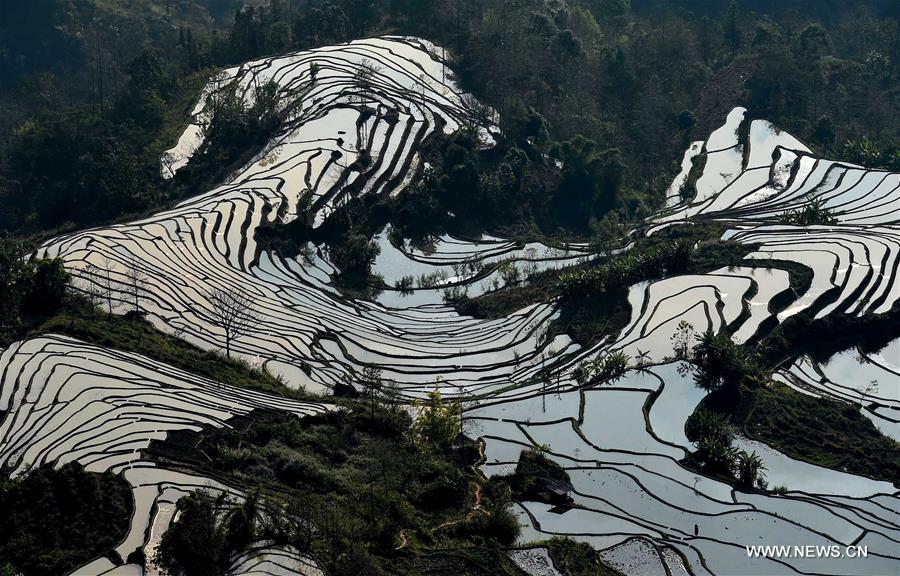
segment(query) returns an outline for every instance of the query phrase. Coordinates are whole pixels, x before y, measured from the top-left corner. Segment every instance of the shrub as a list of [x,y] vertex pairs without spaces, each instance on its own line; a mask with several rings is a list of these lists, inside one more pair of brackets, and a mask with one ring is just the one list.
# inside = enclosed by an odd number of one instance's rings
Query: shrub
[[486,533],[502,544],[506,545],[510,545],[514,543],[520,535],[521,529],[518,519],[508,508],[491,510],[486,527]]
[[790,210],[782,213],[780,219],[783,223],[803,226],[818,225],[832,225],[837,223],[838,219],[833,211],[824,206],[824,204],[819,198],[815,198],[808,204],[801,209]]
[[599,383],[613,383],[624,377],[628,370],[630,365],[630,357],[619,350],[578,366],[574,372],[574,376],[579,384],[584,385]]
[[727,386],[734,391],[744,378],[758,373],[758,360],[748,349],[735,343],[725,334],[713,332],[711,328],[702,334],[694,348],[692,359],[695,363],[694,378],[698,385],[709,391],[715,391]]
[[767,484],[764,479],[765,474],[762,471],[766,469],[761,457],[757,455],[755,451],[748,453],[742,450],[737,455],[735,466],[735,474],[738,487],[744,489],[749,489],[756,488],[765,489]]
[[695,440],[697,447],[694,456],[703,470],[710,473],[731,476],[737,454],[735,449],[732,445],[734,438],[734,431],[728,422],[720,415],[705,409],[701,409],[687,422],[686,431],[689,437]]
[[452,447],[460,431],[460,408],[458,402],[446,404],[442,401],[442,394],[436,389],[428,393],[428,401],[420,408],[419,413],[412,427],[413,435],[419,442],[431,447],[443,450],[447,450]]

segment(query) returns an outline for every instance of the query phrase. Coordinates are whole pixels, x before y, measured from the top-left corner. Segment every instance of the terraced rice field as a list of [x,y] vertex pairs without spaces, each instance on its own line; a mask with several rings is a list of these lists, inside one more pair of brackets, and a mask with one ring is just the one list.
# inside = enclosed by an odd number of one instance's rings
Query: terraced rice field
[[[417,39],[386,36],[257,61],[226,71],[205,90],[195,110],[195,120],[163,161],[164,174],[177,171],[199,147],[209,99],[218,91],[235,90],[252,99],[252,85],[275,80],[291,113],[281,132],[245,167],[216,189],[143,220],[70,234],[45,243],[38,254],[63,259],[78,290],[109,290],[114,313],[138,307],[155,326],[206,349],[221,350],[225,335],[213,319],[212,292],[237,287],[247,292],[261,323],[231,344],[234,352],[283,376],[289,384],[319,392],[355,379],[365,365],[378,365],[406,398],[418,398],[438,385],[446,396],[465,398],[469,428],[486,441],[487,475],[510,471],[522,448],[541,444],[571,475],[577,507],[560,515],[541,502],[515,504],[524,528],[522,544],[559,534],[590,542],[614,566],[629,574],[887,574],[900,567],[900,499],[893,485],[794,461],[763,445],[770,483],[787,487],[786,494],[749,494],[688,470],[678,463],[692,448],[683,425],[704,394],[671,360],[674,329],[684,319],[698,329],[732,327],[739,343],[798,312],[882,314],[897,302],[899,175],[816,158],[797,140],[736,108],[707,141],[691,144],[664,210],[650,218],[643,233],[704,221],[724,222],[731,228],[723,237],[758,246],[739,267],[639,284],[630,289],[631,320],[619,336],[585,350],[564,336],[546,337],[546,326],[557,314],[554,301],[533,305],[501,319],[464,318],[440,300],[441,290],[453,285],[469,289],[472,295],[494,289],[500,262],[522,267],[523,273],[594,258],[587,246],[521,246],[495,237],[472,241],[442,236],[429,253],[392,245],[381,235],[382,254],[374,268],[392,288],[403,275],[433,275],[437,282],[404,296],[389,288],[375,302],[345,297],[333,284],[335,269],[323,251],[310,257],[287,258],[258,249],[253,234],[261,224],[304,218],[317,227],[352,196],[397,194],[424,169],[417,149],[430,135],[474,124],[488,147],[496,127],[455,84],[441,49]],[[118,549],[123,557],[141,545],[151,550],[171,519],[173,502],[197,486],[234,492],[215,480],[156,467],[140,451],[172,430],[228,425],[229,418],[263,406],[305,415],[329,408],[230,388],[132,354],[106,350],[67,338],[47,336],[14,344],[0,355],[0,409],[9,413],[0,426],[0,461],[19,472],[43,463],[81,462],[90,470],[115,470],[132,483],[136,505],[130,533]],[[877,392],[854,389],[839,373],[801,359],[778,377],[807,392],[853,401],[865,395],[870,418],[897,432],[896,362],[888,358],[871,369],[888,383]],[[647,355],[647,366],[602,389],[578,389],[571,372],[579,362],[615,350]],[[746,544],[868,545],[867,559],[747,558]],[[320,573],[310,561],[290,550],[271,550],[264,545],[235,562],[234,573]],[[756,259],[796,261],[813,269],[812,286],[774,317],[769,302],[789,290],[786,271],[753,266]],[[806,227],[781,224],[779,214],[817,200],[837,212],[836,225]],[[140,567],[97,559],[79,574],[140,574]],[[552,575],[538,551],[518,559]],[[696,195],[679,194],[689,175],[696,177]],[[370,81],[360,83],[358,70],[371,69]],[[738,135],[743,126],[750,135],[743,145]],[[551,373],[549,388],[537,374]]]

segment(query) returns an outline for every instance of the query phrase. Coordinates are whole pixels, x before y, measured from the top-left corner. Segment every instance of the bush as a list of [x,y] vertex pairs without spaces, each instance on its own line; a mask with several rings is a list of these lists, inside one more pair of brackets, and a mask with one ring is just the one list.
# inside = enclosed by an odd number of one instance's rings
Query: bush
[[517,517],[507,508],[493,510],[490,514],[486,527],[486,533],[501,544],[510,545],[514,543],[518,538],[521,532],[521,528]]
[[692,359],[695,365],[694,378],[698,385],[708,391],[718,390],[726,386],[732,391],[737,391],[739,385],[746,377],[758,375],[759,369],[758,360],[754,354],[746,348],[733,342],[726,334],[713,332],[711,328],[702,334],[693,349]]
[[780,219],[783,223],[802,226],[821,225],[831,225],[836,224],[838,220],[834,212],[824,206],[823,202],[819,199],[815,198],[808,204],[801,209],[795,209],[782,213]]
[[428,393],[428,401],[420,409],[417,417],[412,427],[413,436],[423,444],[441,450],[449,450],[455,442],[460,432],[460,408],[458,402],[450,403],[444,403],[440,392],[436,389]]
[[578,366],[573,373],[576,380],[580,385],[589,385],[599,383],[613,383],[621,379],[629,371],[630,359],[627,355],[620,351],[616,351],[588,362],[585,362]]
[[458,507],[458,503],[464,501],[469,489],[469,483],[461,473],[450,476],[444,475],[424,485],[415,497],[415,503],[424,510],[431,511],[441,510],[451,506]]
[[687,421],[686,430],[687,435],[696,442],[697,450],[693,455],[702,469],[708,473],[722,475],[731,477],[737,453],[732,445],[734,438],[734,432],[731,426],[721,415],[708,410],[700,409]]
[[763,470],[766,469],[761,458],[756,452],[748,453],[742,450],[737,455],[735,466],[735,474],[738,487],[747,490],[755,488],[765,489],[767,485],[764,479],[764,475]]

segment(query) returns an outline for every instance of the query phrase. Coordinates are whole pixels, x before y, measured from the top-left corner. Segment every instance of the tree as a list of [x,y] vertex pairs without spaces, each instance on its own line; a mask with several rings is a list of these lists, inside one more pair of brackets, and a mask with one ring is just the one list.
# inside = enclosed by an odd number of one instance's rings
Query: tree
[[620,150],[613,148],[598,151],[595,142],[582,136],[576,136],[570,140],[554,144],[550,150],[550,155],[562,162],[563,177],[555,193],[553,199],[555,210],[566,217],[570,224],[579,225],[575,218],[581,219],[581,223],[587,223],[591,215],[602,216],[617,205],[621,197],[624,171]]
[[47,259],[27,258],[28,252],[24,244],[16,240],[0,239],[0,300],[0,342],[16,338],[22,329],[35,320],[51,315],[62,305],[67,287],[68,276],[61,261],[57,259]]
[[697,121],[695,115],[689,110],[685,110],[678,114],[677,121],[679,129],[686,130],[691,128],[696,125]]
[[[358,91],[358,100],[364,108],[372,98],[374,84],[379,68],[367,60],[363,59],[354,72],[354,85]],[[357,151],[361,153],[368,151],[368,133],[367,129],[369,112],[364,111],[359,126],[360,133],[357,144]]]
[[616,213],[610,213],[599,220],[592,218],[589,223],[593,235],[592,242],[592,246],[600,250],[604,256],[610,257],[625,233],[624,227],[620,223]]
[[738,487],[746,490],[756,488],[764,489],[766,485],[764,478],[765,474],[762,471],[766,469],[760,456],[754,451],[750,454],[742,450],[737,453],[735,464],[735,474]]
[[725,40],[731,51],[733,57],[737,52],[741,45],[742,35],[740,24],[738,20],[738,15],[739,9],[737,0],[732,0],[728,12],[725,31]]
[[228,570],[229,559],[226,553],[226,542],[227,534],[218,517],[218,509],[226,505],[225,494],[215,497],[205,492],[197,491],[177,500],[178,518],[163,535],[157,554],[156,563],[170,576],[216,576],[224,573]]
[[415,406],[419,408],[419,413],[412,427],[413,436],[420,442],[435,449],[448,450],[453,446],[459,431],[459,409],[455,403],[444,403],[440,392],[436,385],[434,390],[428,393],[427,400],[423,405],[417,401]]
[[99,279],[99,282],[101,297],[106,300],[108,311],[111,315],[113,312],[113,307],[114,283],[112,276],[113,262],[107,258],[103,259],[102,273]]
[[694,439],[698,450],[693,455],[703,470],[710,473],[725,475],[731,477],[737,453],[733,446],[734,432],[729,423],[721,415],[702,408],[687,422],[686,431],[689,437]]
[[817,142],[826,146],[831,146],[835,140],[835,129],[832,121],[827,115],[823,115],[816,122],[814,130],[814,137]]
[[90,312],[93,319],[96,309],[102,305],[103,294],[100,283],[101,275],[99,267],[92,263],[88,263],[84,269],[84,274],[87,278],[82,289],[86,295],[91,309]]
[[331,260],[339,270],[341,274],[359,280],[365,280],[368,276],[372,265],[380,252],[380,247],[365,234],[351,230],[344,237],[342,242],[331,247],[329,254]]
[[671,338],[676,358],[680,360],[687,360],[689,356],[695,336],[693,325],[685,320],[681,320],[677,326],[675,333]]
[[253,301],[249,294],[237,288],[214,289],[208,297],[212,306],[213,321],[224,331],[226,356],[230,358],[231,346],[232,342],[244,335],[257,326],[261,319],[260,314],[252,307]]
[[693,360],[696,365],[694,376],[695,382],[701,387],[709,391],[714,391],[726,387],[730,390],[736,390],[745,376],[753,374],[756,368],[756,359],[745,347],[735,344],[728,336],[715,332],[710,328],[703,333],[693,349]]
[[147,277],[141,271],[139,261],[134,257],[132,257],[126,270],[126,288],[130,298],[135,313],[140,312],[140,295],[146,285]]
[[573,375],[576,380],[580,385],[609,384],[613,383],[621,379],[626,374],[630,367],[630,357],[621,351],[615,351],[587,362],[583,363],[576,368]]
[[11,478],[0,478],[0,508],[3,518],[0,522],[0,574],[4,574],[4,564],[8,562],[12,570],[8,576],[26,576],[68,574],[96,558],[108,553],[128,534],[129,517],[133,514],[132,493],[128,484],[121,476],[110,472],[98,473],[86,472],[80,464],[71,462],[56,469],[50,465],[35,467],[26,474]]
[[47,316],[53,313],[62,306],[65,296],[69,277],[61,260],[57,259],[34,259],[27,263],[30,276],[23,304],[23,315],[33,318],[38,318]]
[[378,395],[382,388],[381,370],[375,366],[367,365],[363,367],[360,380],[364,392],[364,396],[367,397],[370,403],[370,418],[374,421],[374,414],[375,406]]
[[630,0],[591,0],[590,5],[595,11],[602,23],[607,24],[611,21],[622,17],[626,15],[630,8]]
[[818,23],[814,23],[809,25],[801,32],[798,45],[798,49],[802,58],[809,63],[816,63],[827,53],[830,42],[828,34],[824,28]]

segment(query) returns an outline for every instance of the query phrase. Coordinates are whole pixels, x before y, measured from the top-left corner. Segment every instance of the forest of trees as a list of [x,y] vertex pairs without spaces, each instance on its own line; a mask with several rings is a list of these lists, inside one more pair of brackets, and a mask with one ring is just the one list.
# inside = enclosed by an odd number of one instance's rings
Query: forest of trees
[[[641,217],[658,204],[686,143],[713,128],[733,105],[745,104],[753,116],[766,117],[830,156],[875,166],[898,167],[898,125],[882,119],[897,117],[900,106],[896,85],[900,55],[900,1],[888,0],[840,4],[833,2],[590,0],[384,0],[274,0],[250,3],[242,10],[231,0],[39,0],[11,0],[0,7],[0,203],[0,231],[24,236],[97,223],[148,210],[199,190],[261,140],[253,137],[220,143],[227,149],[205,167],[168,183],[160,179],[159,152],[172,144],[199,88],[215,67],[272,54],[386,32],[423,35],[453,49],[462,85],[501,113],[507,150],[532,144],[575,160],[563,175],[530,174],[519,204],[533,203],[536,196],[549,204],[539,228],[590,234],[588,218],[573,222],[554,214],[553,201],[589,203],[593,217],[615,210],[620,218]],[[506,185],[495,161],[489,166],[498,189]],[[34,34],[46,39],[41,43],[27,42]]]

